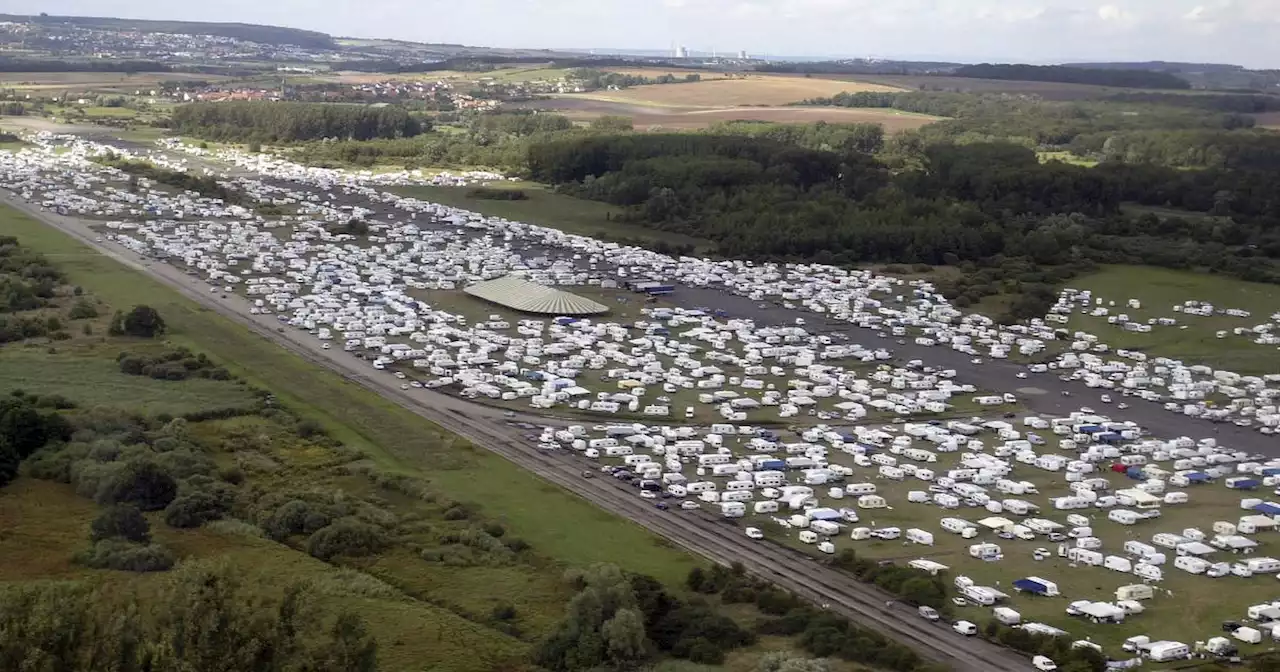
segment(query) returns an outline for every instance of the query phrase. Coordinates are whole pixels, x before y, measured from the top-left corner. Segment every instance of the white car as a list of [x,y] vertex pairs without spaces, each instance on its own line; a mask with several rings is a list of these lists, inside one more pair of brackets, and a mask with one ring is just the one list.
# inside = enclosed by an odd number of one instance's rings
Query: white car
[[753,527],[749,527],[745,529],[745,533],[748,538],[759,540],[764,538],[763,532],[758,528]]
[[1039,655],[1032,658],[1032,665],[1038,670],[1048,672],[1058,669],[1056,663],[1051,659],[1045,656]]
[[1111,403],[1113,398],[1109,395],[1103,394],[1105,395],[1101,395],[1100,399],[1102,403]]
[[1117,405],[1117,409],[1122,410],[1128,409],[1129,405],[1126,403],[1121,403]]
[[657,495],[653,491],[647,490],[641,490],[639,495],[643,498],[648,499],[655,499]]
[[961,620],[954,623],[952,629],[958,633],[967,636],[975,636],[978,631],[977,626],[972,622],[965,620]]
[[700,506],[697,502],[691,501],[683,501],[680,505],[682,509],[687,510],[694,510],[700,508]]
[[1025,372],[1018,372],[1015,376],[1019,379],[1024,379],[1028,378],[1028,374]]

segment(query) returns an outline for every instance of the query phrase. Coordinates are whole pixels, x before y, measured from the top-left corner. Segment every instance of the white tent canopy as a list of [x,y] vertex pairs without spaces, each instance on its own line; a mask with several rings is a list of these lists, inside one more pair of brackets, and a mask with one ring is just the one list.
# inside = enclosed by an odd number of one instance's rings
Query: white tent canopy
[[609,311],[607,306],[580,296],[513,276],[507,276],[497,279],[479,283],[465,288],[467,294],[523,312],[554,315],[587,315],[602,314]]

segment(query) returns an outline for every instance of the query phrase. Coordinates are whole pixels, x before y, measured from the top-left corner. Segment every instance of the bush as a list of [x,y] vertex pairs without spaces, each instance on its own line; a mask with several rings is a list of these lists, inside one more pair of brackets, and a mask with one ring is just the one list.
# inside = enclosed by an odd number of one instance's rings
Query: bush
[[182,494],[175,498],[164,510],[164,519],[167,525],[177,528],[194,528],[222,517],[227,510],[215,495],[205,491],[194,491]]
[[156,310],[148,306],[138,305],[133,308],[122,320],[121,326],[123,334],[143,338],[153,338],[164,333],[166,329],[165,322]]
[[101,504],[132,503],[145,512],[163,509],[175,498],[177,491],[177,483],[170,473],[150,459],[140,458],[128,462],[100,483],[95,499]]
[[75,556],[75,561],[88,567],[99,569],[109,569],[121,571],[143,572],[164,571],[172,568],[175,563],[175,557],[169,549],[155,544],[141,545],[118,539],[107,539],[95,543],[91,548]]
[[79,298],[73,305],[68,314],[68,318],[72,320],[89,319],[98,317],[98,310],[92,302],[83,298]]
[[90,540],[96,542],[108,539],[123,539],[127,541],[143,544],[150,542],[149,524],[138,508],[129,504],[121,504],[108,507],[101,512],[91,524]]
[[338,556],[360,557],[375,554],[386,545],[386,538],[380,530],[368,524],[352,519],[342,519],[315,532],[308,541],[308,552],[313,556],[326,561]]

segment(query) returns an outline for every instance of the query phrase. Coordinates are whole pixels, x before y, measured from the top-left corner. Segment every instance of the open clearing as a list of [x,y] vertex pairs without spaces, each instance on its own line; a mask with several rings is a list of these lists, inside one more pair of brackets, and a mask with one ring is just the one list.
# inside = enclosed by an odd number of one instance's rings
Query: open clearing
[[[1179,323],[1172,326],[1155,326],[1150,333],[1133,333],[1107,323],[1106,318],[1077,314],[1071,316],[1068,328],[1095,334],[1103,341],[1113,346],[1205,364],[1241,373],[1274,373],[1280,370],[1280,353],[1274,347],[1255,344],[1245,337],[1230,335],[1225,339],[1215,338],[1216,331],[1253,326],[1265,322],[1268,316],[1280,309],[1280,300],[1273,286],[1207,274],[1146,267],[1114,266],[1067,283],[1071,288],[1091,290],[1095,298],[1117,302],[1112,312],[1124,312],[1139,321],[1157,317],[1175,317]],[[1201,317],[1173,313],[1172,306],[1187,300],[1209,301],[1218,309],[1236,308],[1250,311],[1252,315],[1246,319],[1226,316]],[[1121,309],[1131,297],[1143,302],[1140,310]]]
[[588,99],[575,96],[527,103],[521,106],[532,109],[554,110],[574,120],[588,121],[606,115],[630,116],[636,129],[653,130],[663,129],[692,130],[707,127],[719,122],[744,120],[778,123],[809,123],[821,121],[829,123],[880,123],[889,134],[919,128],[939,120],[941,118],[894,110],[829,107],[662,107]]
[[806,99],[829,96],[842,92],[875,92],[902,91],[898,86],[813,78],[750,75],[739,78],[683,83],[638,86],[616,91],[596,92],[585,94],[566,94],[567,97],[662,106],[722,108],[743,105],[776,106],[799,102]]

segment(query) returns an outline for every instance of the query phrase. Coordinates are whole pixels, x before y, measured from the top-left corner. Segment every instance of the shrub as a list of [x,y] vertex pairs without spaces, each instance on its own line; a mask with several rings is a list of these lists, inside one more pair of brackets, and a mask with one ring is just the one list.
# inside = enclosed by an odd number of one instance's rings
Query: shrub
[[145,338],[152,338],[165,332],[166,326],[164,321],[156,310],[148,306],[138,305],[123,317],[122,328],[125,335]]
[[177,528],[194,528],[222,517],[226,510],[221,501],[214,495],[208,492],[199,490],[182,494],[175,498],[164,510],[164,520],[169,526]]
[[313,556],[326,561],[338,556],[360,557],[374,554],[385,546],[386,540],[382,532],[371,525],[352,519],[342,519],[315,532],[308,541],[308,552]]
[[132,503],[145,512],[163,509],[175,498],[177,491],[177,483],[170,473],[150,459],[140,458],[126,463],[101,483],[95,498],[101,504]]
[[73,305],[68,313],[68,318],[72,320],[89,319],[98,317],[99,313],[95,305],[90,301],[81,297]]
[[75,561],[90,568],[138,572],[164,571],[173,567],[176,558],[169,549],[155,544],[141,545],[118,539],[107,539],[97,542],[89,549],[76,555]]
[[129,504],[120,504],[105,508],[91,524],[90,540],[95,542],[117,538],[137,543],[145,544],[150,541],[149,524],[138,508]]

